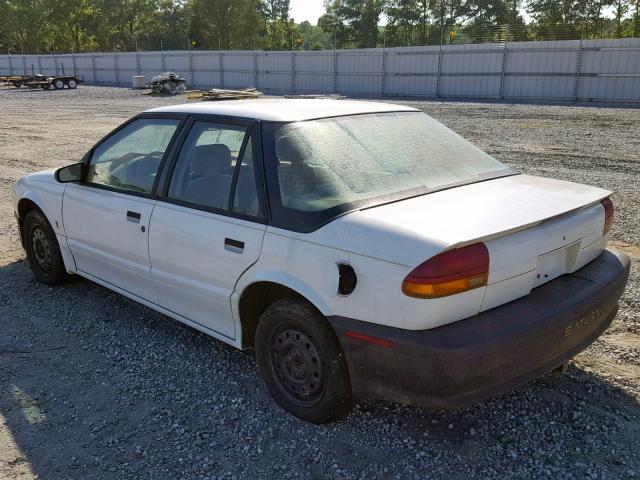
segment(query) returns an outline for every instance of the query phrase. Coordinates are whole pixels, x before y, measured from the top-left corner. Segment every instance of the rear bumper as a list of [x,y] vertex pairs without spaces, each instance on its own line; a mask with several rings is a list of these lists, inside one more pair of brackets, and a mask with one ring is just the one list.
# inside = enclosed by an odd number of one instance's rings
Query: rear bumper
[[[329,317],[346,353],[354,394],[357,398],[372,398],[414,405],[457,407],[477,402],[524,383],[558,367],[590,345],[610,324],[617,313],[618,303],[626,285],[630,268],[630,260],[626,255],[606,249],[597,259],[573,274],[563,276],[533,290],[528,296],[461,321],[428,330],[416,331],[394,328],[336,316]],[[390,341],[391,345],[387,347],[366,342],[344,335],[349,330]]]

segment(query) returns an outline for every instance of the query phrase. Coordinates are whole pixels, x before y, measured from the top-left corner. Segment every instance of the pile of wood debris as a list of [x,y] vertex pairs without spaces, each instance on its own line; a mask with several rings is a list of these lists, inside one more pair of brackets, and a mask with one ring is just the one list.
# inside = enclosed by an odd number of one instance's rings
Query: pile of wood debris
[[187,92],[187,98],[191,100],[213,101],[220,100],[251,99],[255,99],[262,95],[262,92],[258,91],[255,87],[249,87],[249,88],[237,90],[215,89],[200,91],[196,90]]

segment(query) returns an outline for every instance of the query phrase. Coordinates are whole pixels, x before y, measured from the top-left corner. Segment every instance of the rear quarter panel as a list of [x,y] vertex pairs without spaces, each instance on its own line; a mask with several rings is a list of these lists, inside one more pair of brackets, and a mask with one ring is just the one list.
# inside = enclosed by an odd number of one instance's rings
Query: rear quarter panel
[[[283,284],[304,296],[325,315],[338,315],[394,327],[415,330],[431,328],[477,314],[482,303],[485,288],[481,288],[454,296],[426,301],[409,297],[402,293],[401,286],[403,279],[414,267],[319,244],[314,234],[298,234],[269,227],[266,232],[260,259],[240,279],[236,287],[236,292],[241,292],[252,283],[265,280]],[[357,285],[351,295],[338,295],[338,263],[349,263],[357,274]],[[237,313],[237,303],[239,295],[235,295],[234,309]]]

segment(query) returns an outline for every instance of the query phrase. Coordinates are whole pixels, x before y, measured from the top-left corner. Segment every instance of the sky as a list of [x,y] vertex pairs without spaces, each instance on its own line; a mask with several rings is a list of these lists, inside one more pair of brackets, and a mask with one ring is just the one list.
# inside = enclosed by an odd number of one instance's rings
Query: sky
[[319,17],[324,13],[323,0],[290,0],[290,6],[291,10],[290,14],[297,24],[306,20],[310,22],[311,24],[316,25]]

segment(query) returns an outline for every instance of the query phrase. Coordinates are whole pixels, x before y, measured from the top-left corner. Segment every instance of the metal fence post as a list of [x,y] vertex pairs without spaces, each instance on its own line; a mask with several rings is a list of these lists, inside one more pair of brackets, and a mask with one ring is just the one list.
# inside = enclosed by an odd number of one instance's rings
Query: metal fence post
[[9,75],[12,76],[13,76],[13,68],[12,64],[11,55],[9,51],[8,53],[9,71]]
[[166,70],[165,65],[165,58],[164,53],[162,40],[160,41],[161,45],[161,69],[163,73]]
[[294,91],[295,93],[295,74],[296,76],[295,67],[295,53],[292,49],[291,54],[291,63],[290,67],[291,75],[291,85],[290,85],[292,94]]
[[441,28],[440,43],[438,55],[437,71],[436,82],[436,98],[440,98],[441,78],[442,61],[443,51],[443,43],[444,27],[444,23]]
[[73,74],[75,76],[77,76],[77,68],[75,54],[72,53],[71,55]]
[[140,53],[140,52],[139,52],[136,47],[136,73],[138,76],[141,75]]
[[383,33],[383,43],[381,52],[380,75],[380,96],[384,98],[385,88],[386,66],[386,36],[384,31]]
[[37,57],[38,73],[40,74],[42,73],[41,60],[40,56],[38,53]]
[[113,58],[114,56],[114,64],[115,82],[117,84],[119,84],[119,69],[117,53],[114,50]]
[[253,87],[258,88],[258,53],[254,48],[253,57],[253,67],[254,83]]
[[338,89],[338,81],[337,83],[338,75],[338,56],[335,31],[334,34],[334,38],[333,61],[333,77],[332,81],[333,93],[337,93]]
[[219,65],[218,64],[219,74],[220,88],[224,89],[224,73],[223,69],[224,67],[222,50],[219,49],[218,53]]
[[500,100],[504,100],[504,93],[506,69],[506,65],[508,53],[508,42],[509,28],[507,24],[505,39],[503,47],[503,55],[502,62],[500,83],[499,96]]
[[581,37],[577,53],[576,68],[573,96],[574,102],[577,102],[579,93],[580,79],[582,68],[583,43],[583,40]]
[[98,84],[97,75],[95,59],[95,56],[92,52],[91,56],[92,66],[93,76],[93,80],[94,84]]
[[59,74],[58,60],[57,56],[54,50],[53,56],[55,69],[56,75],[57,77]]
[[192,48],[189,48],[188,53],[188,64],[191,86],[195,85],[194,71],[193,68],[193,55],[191,49]]
[[22,56],[23,70],[23,74],[26,75],[28,74],[26,59],[26,57],[23,52]]

